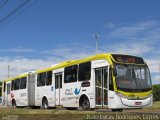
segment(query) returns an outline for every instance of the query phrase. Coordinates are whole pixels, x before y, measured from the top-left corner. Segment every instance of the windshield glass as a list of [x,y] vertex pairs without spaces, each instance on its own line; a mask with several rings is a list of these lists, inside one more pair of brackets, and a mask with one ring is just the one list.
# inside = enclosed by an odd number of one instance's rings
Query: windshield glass
[[150,74],[148,69],[147,66],[141,66],[125,65],[116,65],[117,74],[116,78],[117,88],[121,90],[125,90],[140,91],[151,89],[152,84],[151,86]]

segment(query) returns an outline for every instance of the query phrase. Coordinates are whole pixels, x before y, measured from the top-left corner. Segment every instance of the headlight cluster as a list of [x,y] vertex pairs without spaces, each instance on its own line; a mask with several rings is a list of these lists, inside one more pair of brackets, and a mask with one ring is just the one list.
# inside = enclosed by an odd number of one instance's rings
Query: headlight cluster
[[126,99],[128,98],[124,95],[120,93],[116,92],[116,96],[117,95],[122,98]]
[[134,100],[139,99],[143,99],[141,100],[145,99],[150,98],[154,95],[150,94],[146,97],[141,98],[134,96],[136,95],[130,96],[128,97],[120,93],[116,92],[117,93],[115,94],[121,98]]

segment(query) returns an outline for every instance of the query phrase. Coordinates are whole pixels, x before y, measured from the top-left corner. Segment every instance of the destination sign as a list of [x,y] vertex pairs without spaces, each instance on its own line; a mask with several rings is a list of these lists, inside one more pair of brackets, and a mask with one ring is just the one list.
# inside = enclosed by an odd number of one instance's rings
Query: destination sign
[[112,56],[116,62],[129,63],[142,64],[144,64],[144,62],[142,58],[128,55],[122,55],[116,54],[112,54]]

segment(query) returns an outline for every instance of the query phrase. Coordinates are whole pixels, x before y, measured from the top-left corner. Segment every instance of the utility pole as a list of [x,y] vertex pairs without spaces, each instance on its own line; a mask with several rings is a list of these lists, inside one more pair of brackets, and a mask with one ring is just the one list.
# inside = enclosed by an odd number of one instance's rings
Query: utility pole
[[96,55],[98,52],[98,42],[100,35],[96,34],[95,33],[94,37],[96,41]]
[[10,66],[8,64],[8,79],[10,76]]

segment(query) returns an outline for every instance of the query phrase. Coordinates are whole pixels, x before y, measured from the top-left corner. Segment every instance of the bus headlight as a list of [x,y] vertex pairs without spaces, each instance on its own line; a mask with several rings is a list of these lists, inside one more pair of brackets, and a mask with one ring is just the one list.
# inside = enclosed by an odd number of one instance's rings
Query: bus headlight
[[120,93],[116,92],[116,96],[117,95],[121,98],[127,99],[128,98],[124,95]]

